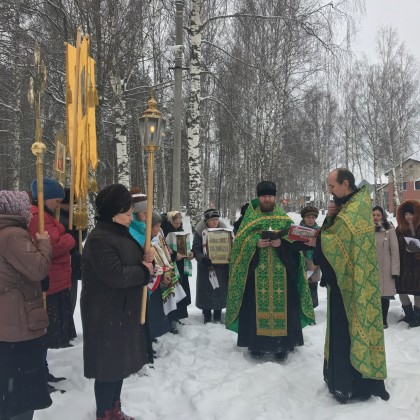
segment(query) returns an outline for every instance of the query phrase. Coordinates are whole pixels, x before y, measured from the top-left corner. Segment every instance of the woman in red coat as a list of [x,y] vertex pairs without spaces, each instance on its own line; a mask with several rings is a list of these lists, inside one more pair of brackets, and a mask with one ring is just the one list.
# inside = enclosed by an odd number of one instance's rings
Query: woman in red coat
[[[44,218],[45,230],[49,233],[52,250],[52,261],[48,275],[49,281],[49,285],[46,295],[47,310],[49,318],[49,325],[45,339],[45,348],[62,348],[70,346],[70,340],[76,337],[76,333],[71,308],[70,290],[71,282],[71,264],[70,251],[76,245],[73,236],[65,232],[65,227],[55,219],[54,212],[64,197],[64,192],[63,188],[56,180],[48,178],[44,178]],[[33,204],[31,210],[33,216],[29,226],[33,238],[38,230],[38,225],[39,213],[37,199],[37,182],[35,179],[31,185],[31,191],[33,200]],[[51,375],[49,375],[49,381],[55,382],[57,380]]]

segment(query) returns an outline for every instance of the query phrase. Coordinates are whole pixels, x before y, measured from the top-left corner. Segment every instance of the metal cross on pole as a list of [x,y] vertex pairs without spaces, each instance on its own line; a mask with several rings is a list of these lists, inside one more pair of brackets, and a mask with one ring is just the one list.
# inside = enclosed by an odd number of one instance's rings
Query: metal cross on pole
[[44,199],[43,176],[43,157],[46,151],[46,147],[42,140],[41,107],[41,99],[45,90],[47,75],[47,71],[43,61],[41,59],[41,49],[36,41],[34,51],[35,70],[34,74],[30,79],[30,85],[28,95],[29,102],[35,108],[35,140],[31,148],[32,153],[36,156],[36,168],[37,190],[37,197],[39,214],[38,225],[38,232],[43,235],[44,231]]

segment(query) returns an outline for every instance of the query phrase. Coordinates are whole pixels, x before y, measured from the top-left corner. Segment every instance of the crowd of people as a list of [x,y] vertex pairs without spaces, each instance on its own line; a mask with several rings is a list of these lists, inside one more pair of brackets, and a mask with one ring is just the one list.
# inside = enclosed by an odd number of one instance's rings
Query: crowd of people
[[[146,228],[148,197],[137,188],[128,189],[120,184],[109,185],[100,191],[95,199],[96,223],[89,235],[68,228],[70,192],[52,178],[44,178],[44,206],[39,208],[36,180],[32,183],[30,192],[0,191],[0,420],[31,420],[35,411],[52,405],[50,394],[64,378],[55,376],[48,370],[47,349],[71,347],[76,334],[73,317],[77,299],[78,281],[82,280],[80,307],[83,331],[84,377],[93,379],[97,420],[134,419],[122,411],[121,395],[124,379],[155,360],[154,343],[165,333],[178,334],[191,302],[190,280],[193,259],[197,265],[195,306],[202,311],[203,323],[225,323],[227,328],[237,333],[237,346],[247,348],[252,359],[262,360],[270,354],[282,364],[295,347],[304,345],[302,328],[315,324],[314,308],[318,307],[318,283],[327,288],[327,325],[324,360],[324,379],[332,395],[340,403],[377,396],[385,400],[390,398],[385,388],[386,368],[384,337],[390,300],[399,294],[405,316],[401,319],[411,328],[420,326],[420,249],[415,241],[420,239],[420,202],[408,199],[398,207],[396,214],[398,226],[394,227],[381,207],[372,208],[368,189],[357,188],[353,174],[344,167],[329,173],[327,184],[332,197],[322,226],[317,225],[319,210],[311,205],[302,209],[300,226],[313,232],[309,240],[293,240],[288,236],[293,221],[276,202],[277,188],[272,181],[262,181],[256,187],[256,198],[242,206],[240,218],[233,224],[234,237],[217,209],[207,209],[195,227],[192,244],[183,227],[182,214],[176,210],[161,214],[153,212],[151,230]],[[216,229],[229,232],[231,253],[229,261],[218,262],[210,254],[207,235]],[[39,217],[44,217],[45,232],[38,232]],[[147,296],[145,308],[142,297],[145,292]]]

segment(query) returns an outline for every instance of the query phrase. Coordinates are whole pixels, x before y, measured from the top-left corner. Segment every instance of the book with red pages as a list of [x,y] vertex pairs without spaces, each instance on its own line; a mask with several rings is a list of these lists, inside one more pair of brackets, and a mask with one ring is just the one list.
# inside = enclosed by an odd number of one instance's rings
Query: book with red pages
[[292,225],[289,229],[287,237],[289,240],[306,242],[308,241],[312,238],[318,236],[319,232],[319,230],[306,227],[297,225]]

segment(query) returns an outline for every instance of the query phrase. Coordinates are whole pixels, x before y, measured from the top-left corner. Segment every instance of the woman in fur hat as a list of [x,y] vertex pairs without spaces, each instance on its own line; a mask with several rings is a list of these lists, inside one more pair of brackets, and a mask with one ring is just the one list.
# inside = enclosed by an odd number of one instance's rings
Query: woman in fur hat
[[147,284],[153,271],[153,249],[145,253],[142,246],[129,234],[129,226],[133,219],[133,199],[126,187],[120,184],[113,184],[100,191],[96,199],[97,224],[86,240],[82,262],[82,278],[81,311],[83,331],[84,376],[95,379],[96,419],[134,419],[121,412],[120,396],[124,379],[140,370],[148,361],[145,328],[139,324],[143,286]]
[[[400,257],[400,278],[396,285],[397,293],[399,293],[402,306],[405,315],[402,321],[407,322],[410,328],[420,326],[420,250],[413,241],[408,243],[406,238],[413,238],[420,239],[420,203],[416,200],[405,200],[397,209],[397,220],[398,226],[396,230],[399,245]],[[414,309],[410,299],[408,295],[414,295]]]
[[372,211],[373,218],[375,225],[375,231],[376,247],[378,259],[379,274],[381,295],[382,311],[384,329],[388,327],[387,320],[388,311],[389,311],[390,300],[393,299],[396,292],[395,287],[396,280],[398,280],[400,272],[400,262],[398,241],[394,227],[387,219],[385,212],[380,206],[375,206]]

